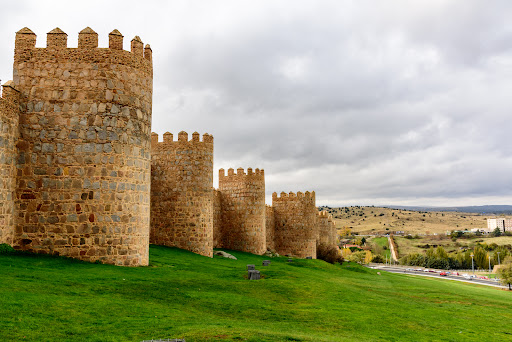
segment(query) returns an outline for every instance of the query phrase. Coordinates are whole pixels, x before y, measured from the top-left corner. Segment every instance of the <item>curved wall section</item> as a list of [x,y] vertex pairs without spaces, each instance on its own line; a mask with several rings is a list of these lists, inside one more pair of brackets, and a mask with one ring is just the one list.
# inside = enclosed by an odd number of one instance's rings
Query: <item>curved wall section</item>
[[264,170],[248,168],[246,174],[243,168],[239,168],[236,173],[230,168],[226,177],[224,169],[219,169],[219,190],[221,194],[221,229],[220,245],[225,248],[247,252],[255,254],[262,254],[266,251],[265,208],[265,191]]
[[302,194],[300,191],[296,194],[292,192],[288,194],[282,192],[280,197],[273,193],[272,200],[274,210],[275,230],[275,248],[278,253],[282,255],[288,255],[302,258],[309,257],[316,258],[316,244],[318,233],[318,212],[315,202],[315,192]]
[[213,137],[208,134],[203,134],[203,141],[200,141],[199,133],[193,133],[189,142],[187,132],[179,132],[177,141],[173,141],[173,136],[170,132],[164,134],[163,142],[158,142],[158,134],[152,133],[151,195],[151,230],[150,239],[151,243],[181,248],[206,256],[213,257],[213,251]]
[[89,28],[80,31],[78,48],[67,48],[67,35],[57,28],[47,34],[47,48],[35,48],[36,35],[26,28],[16,34],[14,69],[14,83],[21,93],[20,137],[18,147],[16,210],[17,208],[17,230],[14,243],[16,248],[79,258],[84,260],[135,266],[148,264],[151,108],[152,104],[152,72],[151,49],[135,37],[131,43],[131,52],[122,50],[123,36],[115,29],[109,36],[110,48],[97,48],[97,34]]

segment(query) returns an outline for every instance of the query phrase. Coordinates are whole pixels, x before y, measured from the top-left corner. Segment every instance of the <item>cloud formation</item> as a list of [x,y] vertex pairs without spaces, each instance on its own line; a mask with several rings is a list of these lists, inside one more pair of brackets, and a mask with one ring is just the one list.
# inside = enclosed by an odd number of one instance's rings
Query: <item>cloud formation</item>
[[140,8],[135,1],[101,3],[93,0],[88,7],[76,7],[65,1],[21,1],[3,6],[0,18],[6,24],[0,39],[0,79],[5,80],[11,77],[14,32],[27,25],[38,35],[38,46],[44,46],[45,34],[57,25],[69,34],[69,46],[76,46],[78,31],[89,25],[100,34],[100,46],[107,46],[107,33],[117,27],[125,36],[125,49],[134,35],[139,35],[153,47],[155,76],[154,81],[153,128],[157,133],[186,131],[213,134],[215,141],[215,168],[265,168],[267,195],[275,191],[316,191],[318,204],[337,205],[363,204],[440,205],[508,204],[512,198],[512,148],[509,139],[511,104],[509,93],[512,85],[512,28],[507,17],[512,5],[506,1],[408,1],[218,1],[214,2],[190,1],[149,2]]

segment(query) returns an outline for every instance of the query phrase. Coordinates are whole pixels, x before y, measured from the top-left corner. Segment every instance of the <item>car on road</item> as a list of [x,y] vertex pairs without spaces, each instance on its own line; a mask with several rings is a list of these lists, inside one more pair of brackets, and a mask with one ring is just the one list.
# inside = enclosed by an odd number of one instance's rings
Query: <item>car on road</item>
[[458,276],[459,276],[461,275],[457,272],[453,272],[453,275]]
[[447,276],[448,275],[447,272],[442,272],[441,271],[440,276]]
[[422,268],[419,268],[415,269],[415,271],[421,272],[424,270]]
[[471,276],[467,274],[463,274],[463,278],[469,280],[473,278]]
[[423,272],[430,272],[430,270],[428,269],[424,269]]

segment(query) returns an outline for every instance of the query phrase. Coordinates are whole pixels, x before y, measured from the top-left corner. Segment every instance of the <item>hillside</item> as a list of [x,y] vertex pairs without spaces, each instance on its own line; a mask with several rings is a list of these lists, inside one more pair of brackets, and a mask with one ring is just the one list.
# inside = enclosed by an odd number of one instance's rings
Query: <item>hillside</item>
[[429,234],[440,233],[444,234],[448,230],[460,230],[478,228],[483,228],[487,229],[487,224],[486,219],[495,215],[483,215],[475,213],[447,212],[434,212],[418,211],[377,207],[354,206],[352,207],[331,208],[329,207],[320,207],[320,210],[327,210],[333,217],[336,223],[337,228],[347,227],[351,227],[354,233],[365,234],[374,234],[379,233],[384,234],[389,232],[400,231],[412,234]]
[[[87,263],[66,258],[26,254],[0,255],[0,336],[13,341],[139,341],[154,338],[185,338],[187,342],[206,341],[377,341],[402,340],[406,341],[457,340],[473,341],[510,339],[510,332],[506,322],[512,319],[510,308],[510,292],[463,283],[380,272],[352,264],[331,265],[319,260],[295,260],[289,264],[286,258],[273,258],[270,267],[259,266],[265,257],[233,251],[238,260],[208,258],[178,249],[150,246],[150,267],[129,268]],[[246,264],[255,264],[264,278],[255,282],[244,279]]]
[[431,207],[409,206],[394,206],[383,206],[395,209],[403,209],[408,210],[419,211],[450,212],[477,213],[487,215],[506,215],[504,214],[512,215],[512,205],[493,205],[471,206],[449,207]]

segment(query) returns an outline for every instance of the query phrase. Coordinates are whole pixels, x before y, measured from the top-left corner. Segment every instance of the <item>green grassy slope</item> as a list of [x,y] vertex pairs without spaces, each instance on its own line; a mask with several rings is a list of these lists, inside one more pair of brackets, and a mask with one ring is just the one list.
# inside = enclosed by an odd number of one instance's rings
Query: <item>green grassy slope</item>
[[[0,255],[0,339],[18,341],[137,341],[154,338],[184,338],[188,341],[361,341],[510,340],[512,335],[506,322],[512,319],[510,305],[512,293],[491,288],[426,278],[376,272],[353,264],[331,265],[319,260],[298,260],[288,264],[285,258],[273,258],[270,267],[258,266],[266,258],[232,251],[239,259],[207,258],[177,249],[152,246],[150,267],[128,268],[86,263],[57,257],[26,255]],[[265,278],[258,281],[244,280],[245,268],[248,263],[256,264]]]

